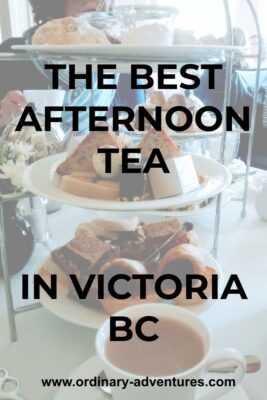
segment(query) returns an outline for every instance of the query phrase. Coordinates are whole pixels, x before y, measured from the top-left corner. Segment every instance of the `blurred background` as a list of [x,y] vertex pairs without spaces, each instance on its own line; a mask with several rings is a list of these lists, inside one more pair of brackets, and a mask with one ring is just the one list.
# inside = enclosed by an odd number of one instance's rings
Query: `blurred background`
[[[202,36],[211,33],[218,37],[224,35],[225,31],[225,22],[223,16],[223,0],[154,0],[115,0],[116,6],[136,4],[155,5],[174,5],[178,7],[180,11],[180,15],[177,21],[179,28],[189,30],[194,28],[195,34]],[[0,42],[9,37],[19,37],[28,28],[33,25],[33,20],[30,7],[27,0],[0,0]],[[251,22],[251,17],[245,0],[230,0],[230,4],[234,18],[233,25],[243,28],[247,35],[250,36],[256,33],[255,27]],[[265,21],[266,0],[252,0],[258,12],[259,18],[262,26],[263,36],[267,38],[267,25]],[[218,16],[217,18],[211,18],[211,15]]]

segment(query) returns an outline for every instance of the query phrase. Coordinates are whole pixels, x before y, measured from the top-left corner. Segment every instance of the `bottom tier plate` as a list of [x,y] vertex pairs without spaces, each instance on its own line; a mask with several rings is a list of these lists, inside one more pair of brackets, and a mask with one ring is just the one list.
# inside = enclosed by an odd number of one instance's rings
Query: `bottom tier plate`
[[[101,325],[109,316],[104,311],[100,311],[90,307],[85,306],[72,298],[63,294],[58,293],[58,296],[56,300],[51,299],[43,290],[40,297],[40,301],[44,308],[60,318],[77,325],[93,329],[99,329]],[[213,257],[208,252],[203,250],[203,254],[207,264],[215,268],[219,276],[219,295],[224,291],[224,275],[221,267]],[[199,315],[217,303],[216,300],[209,299],[198,305],[187,305],[182,307]],[[37,274],[38,274],[41,268],[45,268],[43,264],[40,269],[38,267]],[[51,272],[50,267],[49,270]]]

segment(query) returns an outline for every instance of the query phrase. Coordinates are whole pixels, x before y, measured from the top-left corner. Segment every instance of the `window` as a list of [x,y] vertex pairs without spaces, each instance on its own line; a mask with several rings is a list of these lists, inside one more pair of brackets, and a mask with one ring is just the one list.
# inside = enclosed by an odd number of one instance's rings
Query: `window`
[[[143,4],[152,5],[173,5],[177,6],[179,13],[177,24],[180,29],[193,30],[197,36],[202,36],[208,34],[212,34],[218,37],[224,35],[226,31],[225,20],[225,15],[223,5],[223,0],[116,0],[117,5]],[[11,36],[21,36],[24,31],[34,24],[28,0],[0,0],[0,41]],[[246,0],[231,0],[229,3],[232,13],[234,25],[242,27],[246,31],[248,36],[255,33],[255,28],[251,21],[251,15],[246,5]],[[265,22],[266,8],[266,0],[252,0],[258,11],[264,37],[267,38],[267,26]],[[236,12],[242,8],[242,12]]]
[[1,11],[0,16],[0,41],[12,36],[16,37],[20,37],[26,29],[28,29],[33,23],[32,15],[29,4],[27,0],[0,0],[0,7]]
[[6,38],[11,36],[11,29],[10,14],[9,10],[8,1],[6,0],[0,0],[0,11],[1,9],[0,18],[0,41],[4,40]]
[[[168,5],[176,6],[179,12],[179,15],[177,21],[177,27],[184,30],[193,31],[198,36],[203,36],[208,34],[212,34],[217,37],[224,36],[226,32],[225,14],[224,9],[223,0],[116,0],[116,4],[119,5],[141,4],[154,6],[159,5],[165,6]],[[231,0],[229,3],[231,7],[231,11],[235,16],[236,4],[236,0]]]
[[216,37],[224,36],[226,32],[225,13],[224,9],[223,2],[219,0],[188,0],[180,0],[179,3],[180,9],[180,13],[178,17],[178,25],[180,29],[189,30],[194,31],[196,36],[198,37],[210,34],[214,35]]
[[11,22],[11,26],[12,36],[21,36],[25,30],[26,30],[33,24],[31,11],[30,8],[29,4],[27,0],[8,0],[9,3],[10,15],[12,15]]

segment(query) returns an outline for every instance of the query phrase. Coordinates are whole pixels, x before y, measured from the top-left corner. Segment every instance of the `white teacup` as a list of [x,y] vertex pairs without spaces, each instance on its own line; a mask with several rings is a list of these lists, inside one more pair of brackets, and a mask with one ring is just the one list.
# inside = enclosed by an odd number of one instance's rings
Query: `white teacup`
[[[65,96],[66,91],[64,90],[24,90],[23,92],[26,99],[28,103],[34,103],[36,108],[37,112],[44,114],[45,107],[61,107],[63,104]],[[53,117],[61,117],[61,111],[53,112]]]
[[[211,369],[213,365],[223,361],[233,361],[239,366],[236,371],[231,375],[231,379],[234,379],[237,385],[241,382],[245,374],[246,368],[246,363],[244,358],[237,350],[231,349],[225,349],[214,352],[212,350],[212,334],[199,317],[192,313],[176,306],[165,304],[145,304],[131,307],[115,314],[115,316],[124,316],[129,318],[134,321],[146,316],[153,316],[157,318],[167,318],[179,322],[188,326],[201,338],[204,345],[204,356],[202,360],[191,369],[177,374],[174,370],[172,376],[164,376],[158,377],[155,379],[169,380],[174,378],[180,380],[184,379],[197,380],[203,377],[206,372]],[[136,387],[131,384],[124,390],[120,387],[112,388],[113,400],[172,400],[216,400],[221,396],[232,390],[235,387],[222,387],[198,388],[190,386],[180,387],[155,386],[143,387]],[[108,319],[104,323],[99,330],[96,337],[96,351],[103,364],[103,369],[109,379],[126,379],[133,381],[136,379],[145,379],[146,377],[138,376],[116,367],[112,363],[107,357],[105,353],[105,348],[106,342],[110,337],[110,320]],[[142,358],[139,362],[142,363]]]

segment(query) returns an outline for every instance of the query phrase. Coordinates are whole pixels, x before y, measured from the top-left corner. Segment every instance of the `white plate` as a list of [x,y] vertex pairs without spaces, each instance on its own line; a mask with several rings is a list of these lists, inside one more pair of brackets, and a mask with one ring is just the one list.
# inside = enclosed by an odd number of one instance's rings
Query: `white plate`
[[[55,398],[55,400],[74,400],[72,399],[81,400],[111,400],[112,398],[106,395],[99,388],[85,387],[87,388],[75,387],[71,387],[65,388],[60,389]],[[75,370],[69,377],[69,379],[73,379],[75,381],[79,379],[91,379],[98,376],[102,370],[101,362],[98,356],[94,356],[87,361]],[[249,400],[245,392],[242,387],[236,387],[233,391],[217,400]]]
[[235,46],[231,47],[227,46],[208,45],[204,46],[188,45],[158,46],[152,46],[108,45],[14,45],[11,49],[18,50],[24,50],[31,53],[38,53],[47,56],[83,56],[85,55],[92,58],[106,58],[116,60],[127,61],[140,60],[143,62],[147,60],[156,62],[161,61],[165,63],[168,61],[181,62],[199,60],[219,60],[224,61],[225,51],[239,51],[244,49]]
[[[48,310],[55,315],[67,321],[75,324],[81,326],[93,329],[98,329],[101,325],[108,317],[108,316],[105,312],[96,310],[85,306],[74,300],[68,297],[58,295],[57,300],[52,300],[43,290],[40,297],[40,301],[44,308]],[[221,268],[215,259],[207,252],[203,250],[203,254],[205,255],[207,265],[211,266],[216,269],[219,276],[219,295],[223,292],[224,286],[223,288],[224,280],[223,273]],[[202,313],[216,303],[216,300],[207,300],[201,304],[195,305],[181,306],[188,310],[197,314]]]
[[107,201],[85,198],[69,194],[64,192],[59,188],[55,172],[59,164],[66,158],[66,154],[61,154],[42,159],[27,167],[24,175],[23,184],[26,190],[43,197],[66,204],[83,208],[99,210],[114,211],[144,211],[149,210],[164,209],[172,207],[182,208],[191,204],[200,203],[205,200],[213,197],[227,189],[231,182],[232,178],[231,174],[226,167],[213,160],[201,156],[193,155],[193,159],[197,172],[207,177],[207,182],[201,185],[199,189],[187,194],[160,200],[153,200],[134,202]]
[[[217,204],[217,196],[210,200],[208,204],[207,204],[203,207],[198,207],[194,209],[190,210],[184,210],[184,211],[177,209],[179,210],[156,210],[146,211],[145,214],[147,215],[163,217],[190,217],[202,215],[208,213],[210,213],[215,212]],[[231,190],[227,190],[223,193],[222,198],[222,206],[224,206],[228,204],[231,200],[232,196],[232,194]]]

